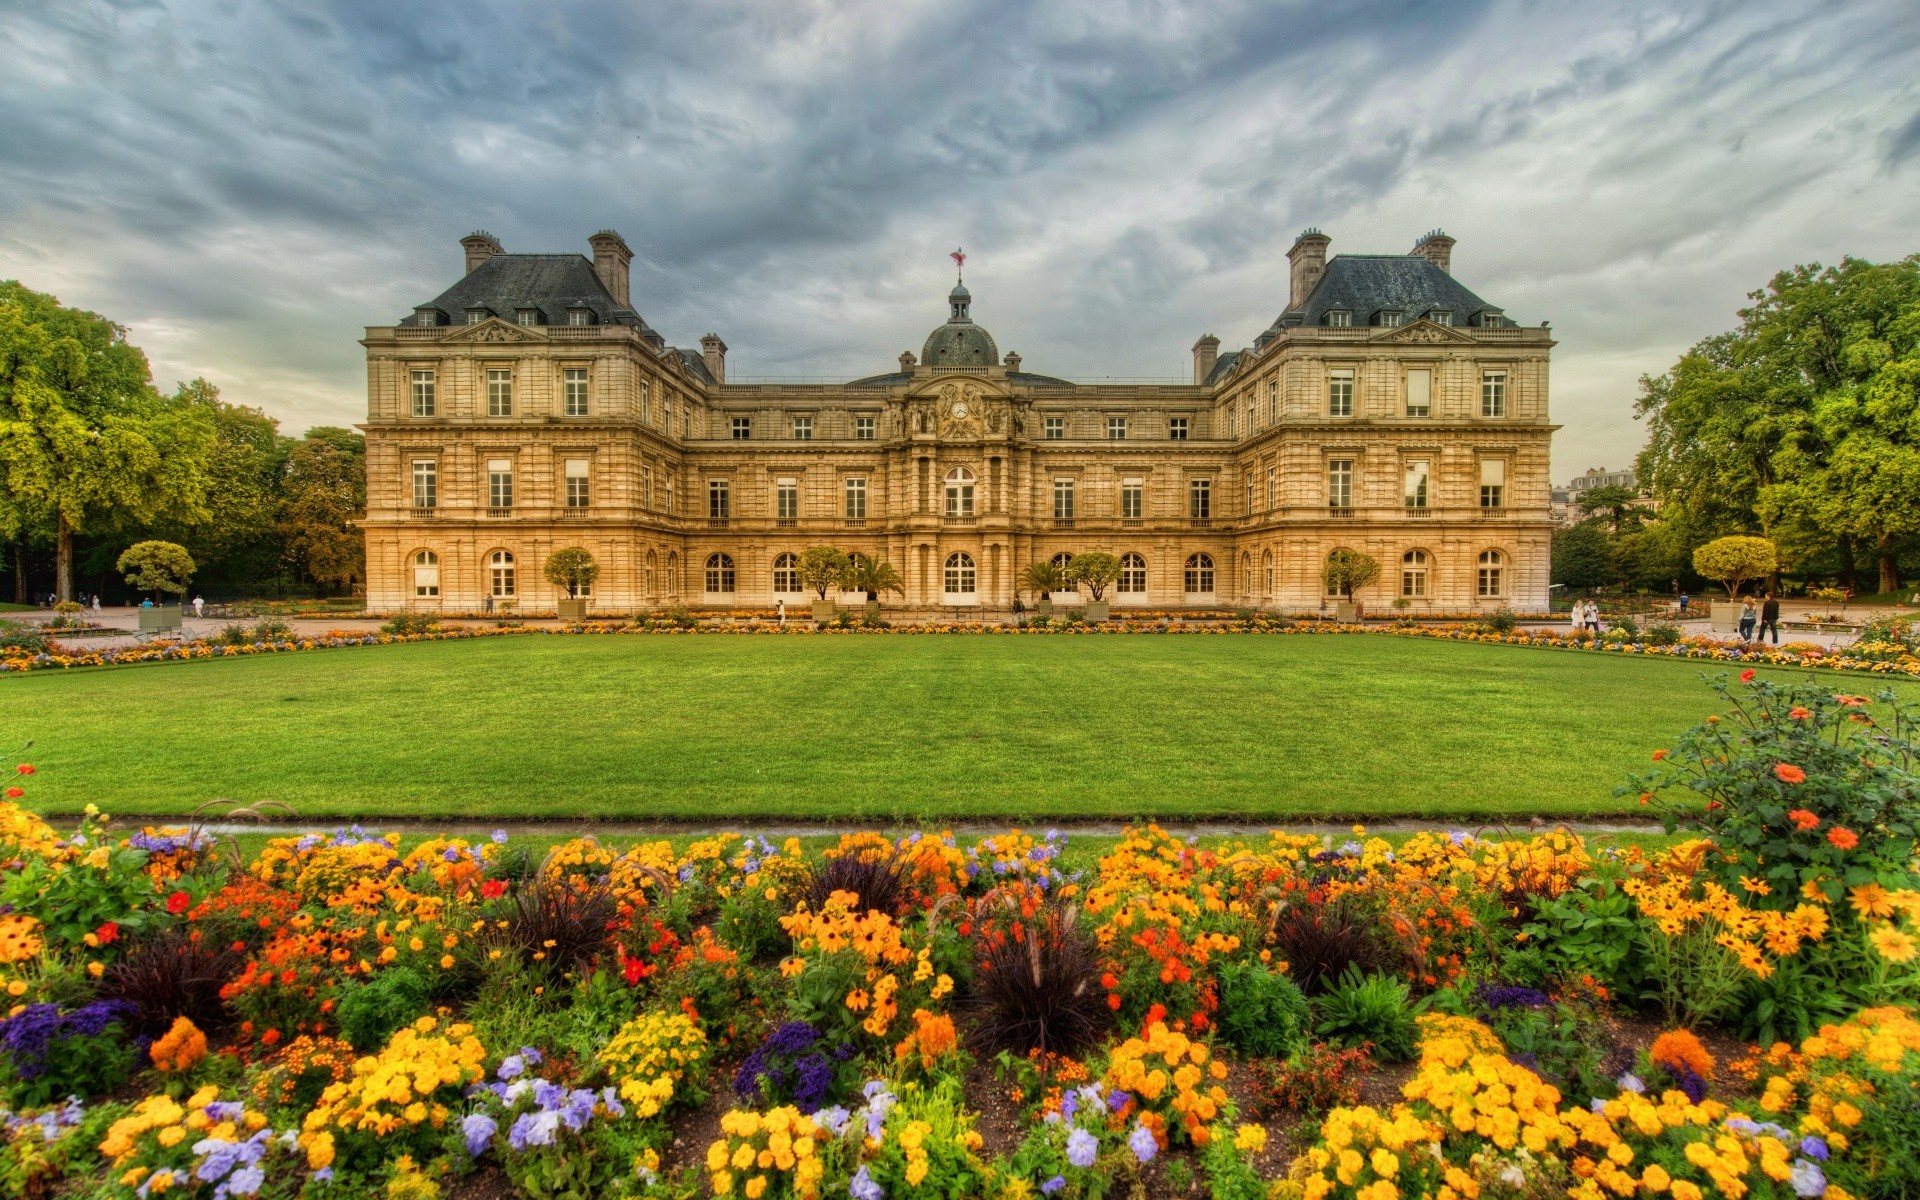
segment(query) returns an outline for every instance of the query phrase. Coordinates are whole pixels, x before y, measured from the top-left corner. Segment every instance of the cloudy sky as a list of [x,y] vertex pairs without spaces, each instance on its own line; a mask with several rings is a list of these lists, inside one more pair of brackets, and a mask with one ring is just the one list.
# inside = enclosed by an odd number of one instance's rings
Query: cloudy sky
[[582,250],[592,230],[618,228],[635,249],[635,306],[676,345],[721,332],[733,375],[849,377],[886,370],[943,318],[952,247],[965,245],[976,317],[1034,370],[1067,376],[1185,376],[1200,332],[1245,346],[1285,305],[1287,246],[1307,224],[1329,232],[1335,251],[1402,253],[1433,226],[1455,235],[1454,274],[1522,323],[1553,322],[1557,476],[1626,462],[1642,440],[1630,413],[1636,379],[1732,321],[1744,295],[1786,264],[1920,252],[1920,9],[1910,0],[1611,3],[1274,3],[1269,0],[1023,2],[367,3],[0,1],[0,273],[128,324],[162,383],[205,374],[231,399],[263,406],[295,430],[364,413],[361,326],[390,323],[452,282],[462,268],[458,237],[484,226],[514,251]]

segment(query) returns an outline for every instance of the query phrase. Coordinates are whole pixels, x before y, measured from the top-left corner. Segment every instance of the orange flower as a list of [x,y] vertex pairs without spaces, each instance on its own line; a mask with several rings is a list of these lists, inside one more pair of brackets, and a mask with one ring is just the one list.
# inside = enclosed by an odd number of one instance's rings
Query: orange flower
[[1807,777],[1803,769],[1791,764],[1782,763],[1775,766],[1774,772],[1781,781],[1791,785],[1804,782]]
[[1652,759],[1657,762],[1665,759],[1669,756],[1670,751],[1666,749],[1661,749],[1653,752]]
[[1828,831],[1827,837],[1830,843],[1843,850],[1850,850],[1856,847],[1859,841],[1858,835],[1843,826],[1836,826]]
[[1886,890],[1876,882],[1852,888],[1849,892],[1849,902],[1855,911],[1862,917],[1886,918],[1892,916],[1895,910]]
[[1798,830],[1805,831],[1817,828],[1820,823],[1820,819],[1817,815],[1806,809],[1795,809],[1788,812],[1788,816]]
[[1669,1069],[1684,1068],[1704,1080],[1712,1080],[1715,1068],[1715,1060],[1693,1033],[1683,1029],[1675,1029],[1660,1034],[1649,1049],[1649,1057],[1653,1062]]
[[1809,719],[1812,715],[1811,711],[1803,707],[1797,706],[1793,706],[1788,714],[1791,719],[1802,720]]
[[1755,677],[1755,671],[1750,668],[1743,671],[1739,677],[1740,683],[1751,683]]

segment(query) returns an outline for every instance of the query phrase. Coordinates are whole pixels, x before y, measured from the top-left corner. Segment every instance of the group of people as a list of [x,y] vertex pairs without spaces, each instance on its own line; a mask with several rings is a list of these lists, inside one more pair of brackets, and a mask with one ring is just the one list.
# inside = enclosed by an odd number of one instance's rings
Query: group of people
[[1583,601],[1575,600],[1572,611],[1572,624],[1575,631],[1585,630],[1590,631],[1597,635],[1601,630],[1599,610],[1596,602],[1592,598]]
[[1744,598],[1738,620],[1738,630],[1741,641],[1746,642],[1765,640],[1770,633],[1774,645],[1779,645],[1778,625],[1780,614],[1780,602],[1769,593],[1763,593],[1757,606],[1754,597]]

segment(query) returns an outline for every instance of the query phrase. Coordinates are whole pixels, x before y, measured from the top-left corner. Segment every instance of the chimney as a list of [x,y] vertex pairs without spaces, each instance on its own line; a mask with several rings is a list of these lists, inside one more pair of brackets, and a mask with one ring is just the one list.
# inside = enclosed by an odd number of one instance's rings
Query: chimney
[[1202,336],[1192,347],[1194,372],[1194,384],[1199,385],[1204,384],[1217,363],[1220,339],[1216,336],[1209,333]]
[[483,230],[477,230],[460,240],[465,253],[466,270],[468,274],[494,256],[504,253],[500,243],[494,236]]
[[914,371],[916,363],[916,356],[909,350],[901,353],[899,357],[900,372],[910,374]]
[[620,235],[612,230],[601,230],[588,239],[593,252],[595,273],[618,304],[624,308],[630,308],[629,287],[629,264],[633,254]]
[[1450,252],[1457,241],[1438,229],[1429,232],[1419,239],[1410,254],[1424,257],[1443,272],[1450,274]]
[[[700,339],[704,361],[708,371],[719,384],[725,384],[725,358],[728,347],[717,334],[709,333]],[[622,268],[624,280],[624,262]]]
[[1012,351],[1008,351],[1005,355],[1003,361],[1006,372],[1013,373],[1020,371],[1022,359],[1020,355]]
[[1291,267],[1288,309],[1295,309],[1304,304],[1324,273],[1327,249],[1331,239],[1316,228],[1309,227],[1297,239],[1287,254]]

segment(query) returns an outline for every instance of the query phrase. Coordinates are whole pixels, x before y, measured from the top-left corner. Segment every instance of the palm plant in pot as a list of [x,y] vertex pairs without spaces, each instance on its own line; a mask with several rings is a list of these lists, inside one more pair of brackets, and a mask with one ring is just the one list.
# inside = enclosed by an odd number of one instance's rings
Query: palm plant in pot
[[600,567],[589,552],[578,548],[564,548],[551,553],[544,565],[544,575],[549,582],[566,590],[566,598],[557,603],[558,617],[563,620],[578,621],[585,619],[587,603],[580,593],[590,590],[600,571]]
[[834,620],[836,607],[829,595],[830,591],[841,587],[852,565],[846,553],[832,546],[820,545],[806,549],[799,559],[798,572],[801,584],[816,595],[811,607],[813,618],[818,624]]
[[861,554],[852,556],[840,586],[847,591],[863,593],[866,600],[866,617],[876,622],[879,618],[881,592],[891,592],[905,597],[904,580],[890,562]]
[[1073,558],[1066,573],[1069,581],[1086,589],[1089,599],[1085,613],[1086,620],[1093,622],[1105,622],[1109,615],[1109,606],[1104,593],[1118,578],[1120,567],[1119,560],[1110,553],[1096,551],[1081,554]]
[[188,551],[178,544],[155,539],[134,544],[119,556],[116,566],[132,587],[150,593],[152,603],[139,609],[139,629],[144,630],[178,629],[181,625],[182,611],[178,603],[167,604],[164,597],[183,595],[196,566]]
[[1055,561],[1038,561],[1027,566],[1021,576],[1021,587],[1036,593],[1035,611],[1042,617],[1051,617],[1053,609],[1051,593],[1065,589],[1067,585],[1066,574]]

